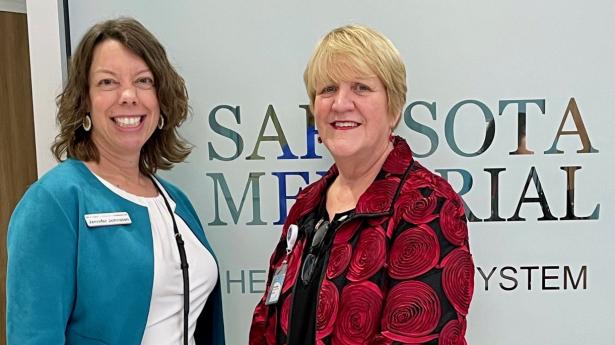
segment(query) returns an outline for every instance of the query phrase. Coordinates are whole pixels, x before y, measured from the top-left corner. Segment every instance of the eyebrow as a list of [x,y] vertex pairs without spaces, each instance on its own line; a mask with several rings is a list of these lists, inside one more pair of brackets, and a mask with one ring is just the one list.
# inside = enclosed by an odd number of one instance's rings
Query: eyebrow
[[150,73],[154,74],[153,73],[150,68],[146,68],[142,70],[141,70],[136,73],[136,75],[139,75],[145,73]]
[[[99,73],[103,73],[110,74],[116,76],[117,74],[111,70],[103,68],[96,70],[92,73],[96,74]],[[141,70],[140,70],[134,75],[139,75],[145,73],[153,73],[150,68],[146,68]]]
[[110,74],[115,76],[116,74],[116,73],[110,70],[102,68],[103,69],[98,69],[93,72],[94,74],[103,73]]
[[363,83],[375,81],[375,80],[379,78],[375,74],[374,76],[358,77],[345,77],[340,80],[336,81],[335,81],[330,78],[325,79],[327,80],[316,81],[315,85],[317,88],[327,86],[331,84],[332,83],[336,83],[341,81],[352,82],[358,82]]
[[352,79],[360,81],[370,81],[376,79],[378,79],[378,76],[376,75],[368,75],[366,76],[360,77],[356,77],[352,78]]

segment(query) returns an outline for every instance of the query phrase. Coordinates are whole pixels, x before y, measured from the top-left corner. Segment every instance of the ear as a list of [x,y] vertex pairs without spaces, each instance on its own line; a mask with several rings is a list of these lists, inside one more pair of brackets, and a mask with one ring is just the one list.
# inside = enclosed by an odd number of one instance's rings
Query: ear
[[92,113],[91,112],[91,102],[89,93],[89,89],[88,91],[85,98],[85,104],[86,112]]
[[401,112],[400,112],[395,115],[390,116],[390,120],[389,124],[392,131],[396,128],[397,125],[400,120],[401,116]]

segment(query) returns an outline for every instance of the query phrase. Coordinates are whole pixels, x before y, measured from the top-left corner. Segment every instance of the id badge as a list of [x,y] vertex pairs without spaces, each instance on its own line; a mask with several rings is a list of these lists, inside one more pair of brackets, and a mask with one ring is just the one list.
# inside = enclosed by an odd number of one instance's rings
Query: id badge
[[108,213],[85,214],[84,218],[88,227],[92,228],[119,225],[128,225],[132,223],[130,216],[127,212],[112,212]]
[[276,270],[274,275],[272,279],[271,287],[266,300],[265,304],[267,305],[276,304],[278,301],[282,292],[282,288],[287,270],[287,262],[288,261],[284,260],[281,266]]

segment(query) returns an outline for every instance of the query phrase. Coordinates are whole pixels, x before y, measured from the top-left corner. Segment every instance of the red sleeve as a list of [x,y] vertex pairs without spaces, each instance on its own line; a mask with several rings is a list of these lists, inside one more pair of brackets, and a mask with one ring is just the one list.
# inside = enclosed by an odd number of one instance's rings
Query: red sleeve
[[436,191],[425,188],[420,191],[410,192],[400,198],[387,234],[390,240],[389,249],[387,253],[387,282],[388,290],[384,292],[379,331],[371,340],[370,344],[415,343],[423,343],[436,340],[438,344],[465,344],[466,319],[474,287],[474,264],[469,248],[467,223],[461,198],[455,194],[441,194]]

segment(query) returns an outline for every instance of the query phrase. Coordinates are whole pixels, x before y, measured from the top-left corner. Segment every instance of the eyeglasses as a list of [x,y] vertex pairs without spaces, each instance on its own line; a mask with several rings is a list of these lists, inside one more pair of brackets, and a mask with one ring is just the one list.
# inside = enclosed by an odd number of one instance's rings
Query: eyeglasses
[[302,266],[301,277],[304,284],[307,285],[311,282],[318,260],[320,248],[326,233],[329,227],[329,222],[323,219],[319,220],[315,227],[315,233],[312,239],[309,251]]

